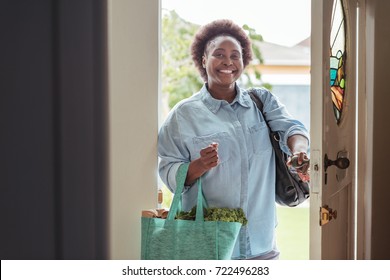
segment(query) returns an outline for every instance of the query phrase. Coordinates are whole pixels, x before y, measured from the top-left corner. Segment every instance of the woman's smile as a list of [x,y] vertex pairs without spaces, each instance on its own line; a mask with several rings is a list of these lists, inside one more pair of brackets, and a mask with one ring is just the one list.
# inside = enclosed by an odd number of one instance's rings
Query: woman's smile
[[235,71],[231,70],[217,70],[220,72],[224,74],[231,74]]

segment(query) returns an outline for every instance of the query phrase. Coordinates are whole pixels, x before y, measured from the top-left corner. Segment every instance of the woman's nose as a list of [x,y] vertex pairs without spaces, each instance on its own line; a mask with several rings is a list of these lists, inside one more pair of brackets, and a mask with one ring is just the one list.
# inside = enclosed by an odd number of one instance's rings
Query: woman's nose
[[224,63],[224,65],[228,66],[232,65],[232,60],[230,58],[226,58],[223,63]]

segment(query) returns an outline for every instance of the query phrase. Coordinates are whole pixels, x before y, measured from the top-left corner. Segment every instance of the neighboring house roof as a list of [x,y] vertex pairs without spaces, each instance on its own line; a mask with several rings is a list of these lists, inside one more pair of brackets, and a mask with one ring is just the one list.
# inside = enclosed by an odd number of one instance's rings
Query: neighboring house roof
[[303,66],[310,66],[310,38],[308,38],[303,41],[291,47],[284,46],[271,43],[267,42],[260,42],[259,45],[262,56],[264,61],[263,65],[280,65]]
[[310,48],[311,44],[311,38],[309,37],[305,39],[297,44],[295,45],[303,46],[309,48]]

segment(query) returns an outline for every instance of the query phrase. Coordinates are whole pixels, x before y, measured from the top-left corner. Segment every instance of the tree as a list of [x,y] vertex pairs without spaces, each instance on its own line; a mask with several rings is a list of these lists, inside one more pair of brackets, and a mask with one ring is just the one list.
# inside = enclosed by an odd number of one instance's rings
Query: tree
[[172,11],[165,15],[162,20],[162,87],[163,97],[167,98],[169,108],[171,108],[179,101],[190,96],[199,90],[203,83],[192,61],[190,54],[190,46],[194,35],[199,26],[186,21],[179,17],[175,11]]
[[[183,19],[174,11],[170,11],[163,16],[162,23],[162,86],[163,100],[168,108],[170,109],[179,101],[190,96],[201,88],[203,81],[193,63],[190,53],[190,46],[194,36],[199,27],[198,25],[188,22]],[[255,65],[264,62],[259,48],[258,43],[263,41],[262,36],[256,33],[254,29],[245,24],[243,27],[252,41],[252,48],[254,56],[252,64],[247,67],[239,81],[242,86],[247,87],[258,85],[269,87],[271,86],[261,83],[261,74]]]

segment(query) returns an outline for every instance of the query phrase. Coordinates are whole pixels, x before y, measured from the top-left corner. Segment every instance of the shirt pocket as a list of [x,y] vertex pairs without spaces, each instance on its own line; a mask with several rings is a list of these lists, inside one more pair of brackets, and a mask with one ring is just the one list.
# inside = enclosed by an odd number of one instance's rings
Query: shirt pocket
[[251,139],[253,151],[254,154],[259,154],[265,151],[272,149],[272,146],[270,142],[269,136],[269,132],[268,127],[265,122],[261,122],[249,127],[250,140]]
[[218,132],[220,133],[215,133],[203,136],[198,136],[193,138],[194,149],[193,154],[193,159],[196,159],[200,157],[200,150],[205,148],[214,142],[218,143],[218,155],[220,164],[229,160],[230,156],[229,150],[233,147],[230,146],[232,145],[230,141],[229,140],[229,134],[226,132]]

